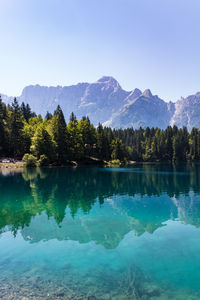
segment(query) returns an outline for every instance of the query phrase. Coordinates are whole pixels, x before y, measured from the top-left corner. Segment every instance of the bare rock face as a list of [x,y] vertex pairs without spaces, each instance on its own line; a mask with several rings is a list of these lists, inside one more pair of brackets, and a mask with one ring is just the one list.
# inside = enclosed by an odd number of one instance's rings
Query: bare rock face
[[144,128],[148,126],[151,127],[158,127],[162,129],[166,128],[169,124],[172,116],[173,108],[173,104],[169,105],[157,96],[153,96],[150,90],[145,90],[141,95],[132,101],[128,104],[123,106],[119,111],[119,112],[112,116],[109,121],[105,122],[104,125],[113,127],[118,128],[126,128],[128,127],[139,128],[140,126]]
[[88,83],[80,83],[76,85],[63,87],[59,86],[55,87],[47,87],[38,85],[25,87],[20,97],[18,97],[19,102],[23,101],[31,106],[32,110],[45,116],[47,110],[53,113],[59,103],[65,115],[67,122],[72,111],[73,111],[79,120],[83,116],[89,116],[92,122],[96,125],[100,122],[105,122],[110,118],[111,114],[117,111],[124,103],[128,103],[128,99],[125,100],[129,94],[129,92],[124,91],[113,77],[103,77],[95,82],[90,84]]
[[175,111],[170,123],[171,126],[176,125],[179,127],[186,126],[190,131],[193,127],[200,128],[200,92],[199,92],[194,95],[189,96],[186,98],[182,98],[175,103]]
[[[115,128],[124,128],[131,127],[135,128],[144,127],[158,127],[163,129],[170,125],[176,125],[179,127],[185,126],[190,130],[194,127],[200,128],[200,93],[190,96],[186,98],[182,98],[175,103],[169,102],[168,103],[161,99],[156,95],[152,95],[150,90],[146,89],[143,93],[137,88],[130,91],[126,91],[122,89],[117,80],[110,76],[105,76],[93,83],[80,83],[70,86],[63,86],[51,87],[36,85],[31,85],[24,88],[22,95],[18,97],[20,103],[23,101],[31,106],[32,110],[44,117],[48,111],[53,113],[57,106],[60,105],[64,113],[67,122],[72,111],[79,119],[83,116],[89,116],[90,120],[95,126],[99,123]],[[12,103],[13,97],[2,95],[3,101],[8,104]]]
[[79,103],[77,114],[78,118],[80,118],[84,115],[88,115],[93,123],[98,124],[98,122],[102,123],[109,119],[110,115],[114,113],[124,104],[124,100],[128,95],[129,93],[123,90],[119,84],[114,78],[110,77],[103,77],[96,82],[88,85],[83,95],[80,100],[80,105]]

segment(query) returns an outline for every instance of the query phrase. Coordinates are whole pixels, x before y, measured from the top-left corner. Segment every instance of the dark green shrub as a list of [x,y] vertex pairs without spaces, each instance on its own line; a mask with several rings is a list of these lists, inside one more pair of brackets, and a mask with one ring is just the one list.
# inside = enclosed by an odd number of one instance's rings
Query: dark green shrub
[[41,155],[39,160],[38,161],[38,165],[41,166],[45,166],[49,165],[49,160],[47,156],[43,154],[44,155]]
[[36,167],[37,165],[37,158],[31,154],[26,153],[23,157],[22,159],[25,163],[26,167]]

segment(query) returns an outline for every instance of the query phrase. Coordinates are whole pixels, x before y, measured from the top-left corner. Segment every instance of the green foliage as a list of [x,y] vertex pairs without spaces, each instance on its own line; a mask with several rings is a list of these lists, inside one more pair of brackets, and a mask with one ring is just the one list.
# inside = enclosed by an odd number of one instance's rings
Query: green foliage
[[52,114],[47,111],[45,118],[47,121],[51,119],[53,116]]
[[18,102],[16,98],[14,98],[9,114],[8,127],[9,125],[9,144],[10,148],[9,151],[11,155],[15,157],[22,156],[24,151],[24,137],[23,133],[24,123],[24,118],[21,112]]
[[184,127],[179,130],[178,130],[176,135],[173,136],[172,140],[173,156],[173,160],[176,161],[185,161],[187,158],[187,156],[189,148],[189,137],[188,132],[186,128],[187,127]]
[[72,112],[70,116],[70,123],[72,121],[76,122],[77,120],[75,114]]
[[198,129],[194,128],[193,128],[191,132],[191,134],[189,138],[189,149],[190,147],[189,156],[190,156],[192,160],[198,160],[200,157],[200,133]]
[[32,140],[31,148],[30,149],[33,154],[34,155],[39,159],[41,155],[45,154],[44,155],[49,159],[49,162],[53,162],[55,158],[55,144],[53,141],[51,136],[46,129],[44,124],[42,122],[37,128]]
[[72,160],[79,160],[83,158],[84,156],[84,146],[81,132],[79,130],[78,122],[75,117],[72,118],[74,119],[70,121],[67,126],[68,143],[69,151],[69,159]]
[[61,106],[58,106],[54,113],[54,115],[50,120],[50,131],[52,135],[53,139],[55,143],[55,147],[57,162],[62,164],[66,162],[68,157],[68,153],[67,136],[67,131],[65,119],[62,111],[60,107]]
[[31,112],[31,108],[30,108],[29,104],[24,105],[26,104],[23,102],[22,103],[20,108],[22,115],[23,113],[23,115],[27,123],[31,117],[36,117],[36,114]]
[[47,156],[43,154],[44,155],[41,155],[39,160],[38,161],[38,165],[41,166],[48,166],[49,164],[49,160]]
[[7,149],[7,142],[6,138],[7,134],[6,125],[6,120],[7,116],[6,107],[4,103],[3,104],[2,100],[0,95],[0,155],[2,155],[6,153]]
[[97,140],[96,143],[97,157],[101,159],[109,160],[111,155],[111,149],[109,141],[110,137],[110,131],[109,133],[105,132],[105,130],[101,124],[99,124],[97,128],[96,139]]
[[77,129],[81,136],[84,149],[84,154],[85,156],[89,156],[94,155],[95,152],[94,149],[97,149],[93,146],[96,145],[96,131],[93,125],[92,123],[91,125],[89,118],[83,117],[81,121],[78,122],[78,124]]
[[36,167],[37,165],[37,158],[31,154],[26,153],[23,157],[22,159],[25,163],[26,167]]
[[115,159],[108,162],[110,163],[108,165],[111,167],[120,167],[122,164],[120,160],[119,159]]
[[123,161],[125,160],[127,155],[125,147],[121,139],[117,138],[116,138],[112,141],[111,145],[112,151],[111,156],[112,160],[116,160]]
[[122,129],[119,130],[103,127],[100,123],[96,129],[91,123],[88,117],[83,117],[79,122],[73,112],[67,125],[62,110],[59,105],[53,115],[48,112],[44,120],[41,115],[36,116],[29,106],[22,103],[20,107],[15,97],[11,106],[6,106],[2,101],[0,96],[0,157],[7,156],[21,158],[26,153],[34,155],[37,159],[39,165],[55,164],[59,165],[67,163],[69,161],[83,161],[91,158],[95,160],[118,161],[123,163],[128,160],[135,161],[175,161],[200,160],[200,130],[195,128],[189,133],[185,127],[179,129],[177,126],[169,127],[164,130],[157,128],[140,128],[136,130],[132,128]]

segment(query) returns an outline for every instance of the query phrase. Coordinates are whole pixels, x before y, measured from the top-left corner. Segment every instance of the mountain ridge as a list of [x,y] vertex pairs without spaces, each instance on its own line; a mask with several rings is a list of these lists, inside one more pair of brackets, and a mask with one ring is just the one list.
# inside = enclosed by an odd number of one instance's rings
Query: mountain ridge
[[[31,106],[32,110],[44,117],[47,111],[53,112],[59,103],[63,111],[67,121],[72,111],[74,112],[78,119],[87,115],[94,124],[103,123],[104,126],[109,126],[113,128],[124,128],[131,127],[135,128],[144,127],[157,127],[164,129],[168,126],[176,125],[179,127],[185,126],[190,130],[194,127],[200,128],[200,92],[185,98],[181,98],[175,102],[166,102],[157,95],[153,95],[150,89],[147,89],[142,92],[140,89],[136,88],[130,91],[124,90],[113,76],[104,76],[92,83],[83,82],[68,86],[42,86],[38,84],[26,86],[23,90],[21,96],[17,97],[19,103],[25,102]],[[5,103],[10,104],[14,97],[10,97],[2,94],[2,99]]]

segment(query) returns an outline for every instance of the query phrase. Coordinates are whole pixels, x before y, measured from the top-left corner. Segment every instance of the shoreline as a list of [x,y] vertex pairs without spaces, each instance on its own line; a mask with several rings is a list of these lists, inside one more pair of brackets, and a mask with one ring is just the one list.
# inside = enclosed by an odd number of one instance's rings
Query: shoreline
[[18,162],[14,163],[0,163],[0,169],[12,169],[23,168],[25,167],[25,163],[23,162]]
[[[51,164],[44,167],[65,167],[69,166],[73,167],[86,166],[94,166],[111,167],[125,167],[123,166],[129,167],[139,163],[151,164],[154,163],[177,163],[175,162],[168,162],[170,161],[162,162],[154,161],[150,162],[136,161],[130,161],[126,163],[125,164],[119,161],[106,161],[94,159],[88,159],[90,160],[72,161],[67,162],[69,163],[63,164]],[[0,162],[0,170],[12,169],[11,170],[17,169],[32,168],[36,168],[40,166],[31,167],[27,167],[25,162],[15,162],[17,163],[11,162]],[[178,162],[181,163],[191,163],[191,161],[185,161],[183,162]],[[197,162],[199,161],[195,161],[193,162]]]
[[[90,160],[87,160],[83,161],[69,161],[68,163],[60,165],[61,164],[51,164],[44,167],[65,167],[70,166],[74,167],[85,166],[98,166],[117,167],[128,166],[138,163],[136,162],[131,162],[127,164],[123,164],[122,162],[117,162],[117,163],[110,161],[106,161]],[[3,169],[14,169],[31,168],[35,168],[38,166],[31,167],[27,167],[25,162],[20,162],[12,163],[14,162],[2,163],[0,161],[0,170]]]

